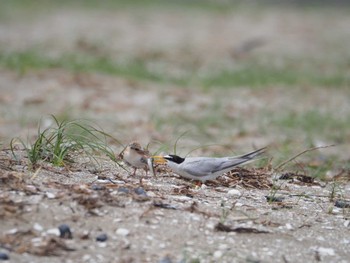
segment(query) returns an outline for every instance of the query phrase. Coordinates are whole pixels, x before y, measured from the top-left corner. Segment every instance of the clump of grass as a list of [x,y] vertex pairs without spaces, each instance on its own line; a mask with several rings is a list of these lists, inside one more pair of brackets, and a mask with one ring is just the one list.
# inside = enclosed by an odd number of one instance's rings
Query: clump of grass
[[342,190],[340,184],[340,183],[335,180],[334,179],[330,185],[329,200],[331,202],[333,202],[337,196],[341,196],[342,194]]
[[229,210],[226,208],[225,203],[222,199],[221,204],[221,210],[220,223],[224,224],[227,219],[229,214]]
[[116,162],[116,158],[112,150],[107,145],[107,138],[113,138],[104,132],[81,120],[77,120],[67,121],[68,120],[59,121],[53,114],[52,117],[54,124],[50,127],[43,130],[39,127],[37,136],[34,142],[28,145],[22,139],[18,138],[13,139],[10,144],[12,152],[17,160],[14,149],[14,145],[16,141],[19,141],[25,149],[27,156],[32,167],[36,167],[39,161],[45,161],[51,163],[56,166],[63,166],[74,161],[75,158],[79,156],[86,156],[97,162],[97,154],[103,154],[112,160]]

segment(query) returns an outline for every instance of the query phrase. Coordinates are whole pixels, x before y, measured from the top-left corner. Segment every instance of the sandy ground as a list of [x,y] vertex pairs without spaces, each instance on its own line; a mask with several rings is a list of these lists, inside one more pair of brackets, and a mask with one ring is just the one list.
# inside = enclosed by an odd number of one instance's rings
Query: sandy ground
[[[100,74],[73,73],[58,69],[52,70],[29,71],[23,75],[2,68],[0,72],[0,138],[5,149],[0,152],[0,251],[8,254],[11,262],[252,262],[350,262],[349,207],[341,208],[335,206],[336,201],[350,199],[349,171],[344,171],[337,182],[306,182],[292,174],[293,178],[273,182],[280,188],[276,191],[271,188],[272,178],[285,173],[266,169],[260,173],[267,184],[251,187],[237,179],[245,170],[236,170],[234,179],[228,176],[198,188],[194,184],[166,172],[158,172],[158,177],[145,177],[141,187],[138,182],[143,170],[133,177],[112,162],[104,160],[99,168],[80,160],[71,167],[57,168],[43,162],[40,170],[31,170],[24,154],[20,150],[21,161],[17,163],[6,145],[13,137],[32,138],[36,135],[39,119],[43,126],[50,124],[49,114],[65,117],[90,119],[124,143],[137,139],[143,144],[156,141],[172,144],[184,131],[191,130],[191,136],[182,138],[180,148],[183,154],[199,145],[216,143],[215,147],[198,150],[196,154],[217,155],[246,152],[254,147],[271,146],[267,156],[272,157],[278,153],[278,148],[290,135],[269,129],[269,118],[261,118],[261,111],[268,114],[305,112],[322,106],[322,110],[344,119],[350,112],[349,91],[345,89],[289,88],[274,86],[267,89],[224,89],[201,90],[160,83],[133,81],[119,77]],[[333,36],[339,40],[338,50],[347,49],[342,45],[350,36],[349,17],[343,16],[337,20],[334,13],[319,15],[286,11],[282,13],[271,11],[251,17],[243,13],[232,15],[178,12],[162,13],[149,11],[132,14],[125,12],[82,12],[65,10],[27,22],[11,21],[0,25],[0,46],[15,51],[36,47],[53,56],[83,48],[80,43],[95,43],[99,48],[89,52],[106,52],[119,59],[127,59],[162,52],[165,64],[154,63],[154,67],[170,74],[183,74],[182,69],[195,61],[204,73],[215,65],[235,67],[237,62],[228,58],[228,54],[246,40],[262,38],[269,43],[258,50],[265,53],[301,57],[307,54],[312,57],[325,50]],[[209,125],[198,128],[194,121],[210,115],[220,102],[218,114],[235,123],[234,127]],[[347,143],[328,150],[328,154],[339,154],[343,160],[349,157],[342,154],[350,149]],[[68,224],[72,233],[72,239],[59,238],[58,226],[62,224]],[[315,143],[332,144],[317,133],[313,139]],[[284,199],[277,202],[266,202],[267,195],[275,195]],[[300,141],[294,137],[298,150],[303,148],[304,138],[300,134]],[[95,239],[102,233],[107,234],[107,241],[99,242]],[[112,144],[117,154],[122,150],[120,146]],[[315,36],[320,42],[316,46],[313,40]],[[173,118],[173,126],[167,120]]]

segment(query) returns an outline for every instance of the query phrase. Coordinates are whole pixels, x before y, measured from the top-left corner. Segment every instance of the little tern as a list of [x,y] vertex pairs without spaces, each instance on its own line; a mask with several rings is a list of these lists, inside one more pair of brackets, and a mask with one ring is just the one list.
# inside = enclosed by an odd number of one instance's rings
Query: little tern
[[171,168],[173,172],[185,178],[194,180],[198,180],[204,183],[205,181],[209,180],[213,180],[227,172],[232,170],[232,168],[241,164],[251,161],[260,155],[265,151],[266,147],[254,151],[243,155],[232,157],[221,157],[217,158],[211,157],[191,157],[183,158],[179,156],[175,155],[153,156],[154,162],[160,164],[167,164]]

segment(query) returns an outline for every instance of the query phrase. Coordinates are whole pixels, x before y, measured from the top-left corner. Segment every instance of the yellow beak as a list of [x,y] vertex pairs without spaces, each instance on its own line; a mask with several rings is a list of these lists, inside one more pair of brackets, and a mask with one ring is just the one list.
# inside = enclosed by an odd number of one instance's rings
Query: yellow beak
[[159,164],[163,164],[167,163],[167,160],[162,156],[154,156],[150,157],[154,160],[154,163]]

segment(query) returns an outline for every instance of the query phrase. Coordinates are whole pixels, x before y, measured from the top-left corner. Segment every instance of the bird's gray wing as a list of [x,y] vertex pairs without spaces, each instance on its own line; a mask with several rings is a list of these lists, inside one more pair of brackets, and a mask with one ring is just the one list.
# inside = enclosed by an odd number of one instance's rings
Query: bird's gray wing
[[202,176],[211,174],[216,172],[217,171],[221,170],[221,166],[222,167],[227,163],[227,159],[225,158],[200,158],[202,159],[198,159],[188,162],[182,167],[184,171],[192,175],[200,177]]
[[224,159],[220,162],[218,166],[215,167],[212,171],[212,173],[229,169],[246,162],[252,159],[249,159],[237,157],[237,158],[229,158]]
[[209,157],[195,157],[190,160],[189,161],[187,157],[187,163],[183,165],[182,169],[186,172],[198,177],[215,173],[221,171],[228,171],[229,169],[246,162],[250,161],[265,152],[265,147],[257,150],[240,156],[234,157],[211,158]]

